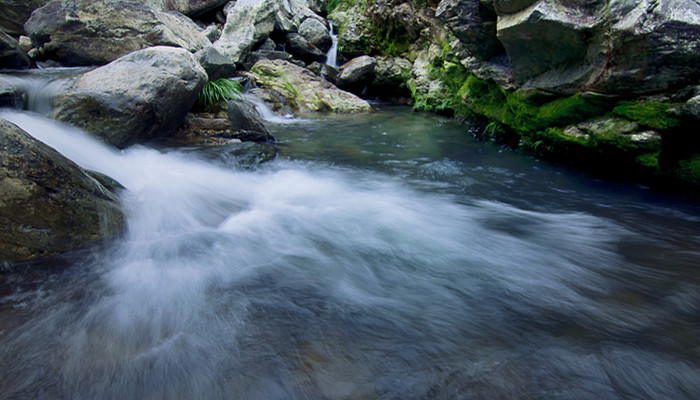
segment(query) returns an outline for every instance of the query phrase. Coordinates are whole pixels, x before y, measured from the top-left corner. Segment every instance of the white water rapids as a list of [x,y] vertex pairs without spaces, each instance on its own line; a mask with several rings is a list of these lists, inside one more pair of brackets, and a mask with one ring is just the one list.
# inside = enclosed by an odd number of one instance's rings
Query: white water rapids
[[[536,186],[539,179],[565,179],[528,167],[518,174],[467,166],[482,148],[460,162],[426,155],[430,146],[456,149],[434,131],[452,129],[406,111],[389,124],[380,113],[360,128],[357,116],[276,128],[284,151],[297,155],[246,168],[231,168],[196,151],[135,146],[120,152],[75,129],[30,113],[3,111],[1,115],[85,168],[106,174],[126,187],[121,199],[128,216],[128,232],[113,244],[69,257],[65,271],[51,272],[31,284],[20,283],[3,304],[12,304],[17,323],[0,331],[0,391],[6,399],[92,399],[458,399],[510,398],[527,399],[690,399],[700,392],[698,333],[698,270],[698,217],[691,209],[676,210],[615,199],[604,193],[571,193],[569,183],[549,183],[561,192],[554,213],[504,202],[520,192],[501,190],[498,185],[523,186],[533,204],[556,193],[551,187]],[[586,197],[613,204],[616,211],[587,211],[576,203]],[[340,126],[374,145],[328,145],[324,140],[343,142]],[[614,216],[642,212],[638,228]],[[344,154],[350,161],[325,162],[323,154]],[[654,215],[673,221],[667,228],[656,224]],[[423,145],[422,123],[432,137]]]

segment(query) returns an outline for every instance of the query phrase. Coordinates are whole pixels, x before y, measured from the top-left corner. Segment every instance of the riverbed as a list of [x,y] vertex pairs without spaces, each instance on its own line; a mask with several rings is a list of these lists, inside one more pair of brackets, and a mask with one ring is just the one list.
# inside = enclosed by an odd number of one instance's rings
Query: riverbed
[[412,112],[409,108],[377,104],[375,113],[350,115],[311,114],[267,123],[280,143],[175,148],[158,142],[117,151],[78,131],[34,114],[6,110],[0,114],[84,167],[108,175],[126,187],[121,196],[128,218],[128,229],[123,238],[22,272],[5,267],[0,307],[0,397],[12,399],[695,399],[700,393],[700,213],[697,202],[630,183],[606,181],[476,140],[467,127],[438,116]]

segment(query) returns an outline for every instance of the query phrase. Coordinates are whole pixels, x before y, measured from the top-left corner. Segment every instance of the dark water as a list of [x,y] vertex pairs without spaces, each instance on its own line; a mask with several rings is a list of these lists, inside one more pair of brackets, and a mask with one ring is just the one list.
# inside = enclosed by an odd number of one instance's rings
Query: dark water
[[[83,166],[109,174],[129,189],[122,197],[129,216],[129,231],[122,240],[63,259],[62,272],[49,268],[27,274],[4,271],[0,307],[0,396],[9,399],[536,399],[697,399],[700,393],[700,206],[634,185],[607,183],[474,140],[461,125],[399,107],[368,115],[320,116],[270,127],[282,142],[274,149],[248,144],[199,149],[132,148],[120,153],[81,137],[81,133],[27,114],[3,113]],[[254,162],[278,154],[271,162]]]

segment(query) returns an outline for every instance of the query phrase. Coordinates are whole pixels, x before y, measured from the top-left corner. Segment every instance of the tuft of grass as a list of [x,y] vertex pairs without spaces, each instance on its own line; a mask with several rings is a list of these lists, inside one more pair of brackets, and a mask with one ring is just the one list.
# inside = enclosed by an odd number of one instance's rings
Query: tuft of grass
[[199,94],[196,101],[197,105],[203,108],[208,108],[217,103],[223,101],[227,101],[235,99],[240,101],[243,88],[239,82],[225,78],[221,78],[214,81],[208,81]]

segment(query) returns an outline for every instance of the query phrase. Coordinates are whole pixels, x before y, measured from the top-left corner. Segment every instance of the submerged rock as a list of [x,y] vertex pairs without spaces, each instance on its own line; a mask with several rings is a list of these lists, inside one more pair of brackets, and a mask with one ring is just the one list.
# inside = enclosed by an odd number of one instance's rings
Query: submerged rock
[[124,226],[124,218],[116,195],[87,172],[49,147],[34,139],[15,125],[0,119],[0,263],[11,263],[33,260],[53,256],[82,247],[88,244],[110,238],[120,233]]
[[334,85],[305,68],[300,67],[282,60],[262,60],[255,64],[249,74],[258,85],[275,90],[288,99],[292,108],[296,110],[303,109],[313,111],[353,112],[370,111],[371,107],[368,103],[351,93],[340,90]]
[[138,51],[127,55],[107,65],[85,73],[56,98],[55,118],[78,126],[120,148],[139,142],[169,134],[181,124],[207,80],[207,75],[191,53],[179,48],[159,46]]
[[163,45],[183,48],[194,53],[212,44],[202,35],[195,23],[178,12],[160,12],[143,5],[126,1],[112,0],[99,1],[79,0],[69,2],[54,0],[35,11],[25,25],[25,29],[44,58],[59,60],[63,65],[69,66],[105,64],[131,52],[156,45]]

